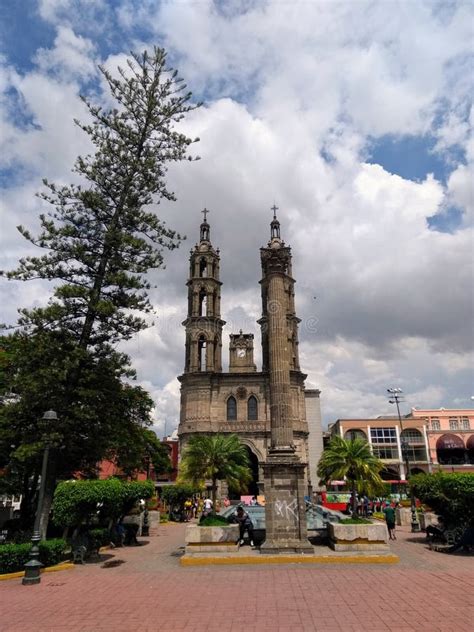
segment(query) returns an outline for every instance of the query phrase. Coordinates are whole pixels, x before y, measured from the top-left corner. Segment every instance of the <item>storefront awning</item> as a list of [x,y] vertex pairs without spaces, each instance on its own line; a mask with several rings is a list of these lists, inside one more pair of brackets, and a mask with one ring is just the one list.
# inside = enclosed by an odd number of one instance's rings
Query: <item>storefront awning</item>
[[436,447],[437,450],[443,450],[464,449],[465,447],[464,442],[462,438],[456,435],[452,434],[444,434],[437,440]]

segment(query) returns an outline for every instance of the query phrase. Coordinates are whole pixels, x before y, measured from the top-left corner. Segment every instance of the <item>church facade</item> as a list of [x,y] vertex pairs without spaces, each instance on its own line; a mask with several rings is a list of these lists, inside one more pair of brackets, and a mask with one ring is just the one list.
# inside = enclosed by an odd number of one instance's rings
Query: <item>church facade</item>
[[[264,493],[264,465],[272,445],[271,419],[281,415],[292,430],[292,447],[301,463],[308,464],[308,429],[305,400],[305,374],[300,370],[298,344],[298,325],[300,321],[295,310],[295,281],[292,275],[291,251],[280,238],[280,225],[274,213],[268,245],[260,249],[262,273],[261,285],[262,315],[258,322],[261,330],[262,358],[262,369],[258,372],[254,359],[254,335],[242,331],[230,334],[229,345],[229,371],[222,371],[223,327],[225,323],[221,317],[220,251],[212,245],[209,224],[204,211],[204,220],[200,227],[200,240],[191,251],[188,280],[188,302],[187,317],[183,323],[186,332],[184,373],[178,378],[181,384],[181,402],[178,432],[182,450],[191,435],[202,433],[236,433],[248,450],[255,478],[248,492],[252,494]],[[280,349],[280,361],[289,373],[289,387],[282,396],[281,405],[270,397],[270,384],[269,347]],[[268,298],[270,284],[275,272],[275,249],[278,245],[278,273],[282,281],[281,297],[276,301]],[[276,310],[283,310],[285,317],[279,320],[285,324],[276,332],[269,325],[269,318]],[[305,490],[309,482],[306,469],[305,478]]]

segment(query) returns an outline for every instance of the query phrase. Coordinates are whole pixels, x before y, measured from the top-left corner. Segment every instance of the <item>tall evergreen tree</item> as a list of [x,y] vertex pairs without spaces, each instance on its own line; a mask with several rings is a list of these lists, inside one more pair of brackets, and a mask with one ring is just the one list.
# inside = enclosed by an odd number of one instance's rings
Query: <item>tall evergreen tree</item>
[[[194,159],[188,155],[189,146],[196,141],[177,131],[176,126],[187,113],[199,106],[191,101],[192,96],[178,75],[167,64],[165,50],[155,47],[152,53],[132,54],[125,68],[118,68],[118,76],[114,76],[103,67],[99,67],[117,107],[106,109],[83,98],[91,119],[88,123],[75,122],[89,137],[95,147],[93,154],[77,158],[74,168],[82,183],[60,186],[44,180],[46,191],[38,195],[53,208],[47,215],[40,215],[41,233],[35,237],[26,227],[18,226],[20,233],[33,244],[45,250],[44,255],[22,259],[18,268],[6,275],[11,279],[43,279],[55,282],[54,293],[47,306],[20,310],[20,326],[30,334],[42,336],[44,332],[55,333],[74,343],[65,360],[62,376],[62,396],[56,407],[60,419],[72,426],[71,409],[80,410],[80,387],[92,353],[102,355],[119,341],[129,339],[147,325],[143,315],[151,311],[146,274],[149,270],[163,267],[163,250],[177,248],[182,237],[159,219],[151,207],[163,200],[172,201],[176,198],[166,185],[166,174],[169,163]],[[46,523],[54,485],[54,466],[53,462],[44,509]]]
[[153,54],[133,55],[126,69],[118,68],[120,77],[116,78],[104,68],[99,67],[118,106],[107,111],[83,98],[92,119],[91,123],[74,122],[87,133],[96,149],[95,154],[77,158],[74,170],[84,179],[84,184],[59,186],[44,180],[47,191],[38,195],[55,209],[47,215],[40,215],[42,231],[35,237],[26,228],[18,226],[20,233],[33,244],[49,251],[39,257],[27,257],[21,260],[18,269],[7,274],[10,279],[45,279],[57,282],[53,297],[45,308],[21,309],[21,324],[28,329],[59,329],[75,335],[81,350],[103,342],[112,343],[129,338],[147,325],[139,313],[149,312],[151,308],[147,293],[150,286],[145,277],[146,272],[163,266],[163,249],[175,249],[182,237],[166,226],[149,207],[162,199],[175,200],[174,193],[168,190],[165,178],[168,163],[184,160],[192,140],[175,130],[175,124],[198,105],[191,105],[191,94],[174,71],[167,68],[165,50],[155,47]]

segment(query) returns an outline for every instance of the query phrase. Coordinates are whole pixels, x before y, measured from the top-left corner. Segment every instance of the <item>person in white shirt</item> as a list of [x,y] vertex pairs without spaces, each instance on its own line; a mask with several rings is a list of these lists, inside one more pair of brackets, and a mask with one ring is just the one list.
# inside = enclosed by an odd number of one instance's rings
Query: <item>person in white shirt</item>
[[206,515],[207,515],[212,512],[213,507],[213,503],[211,499],[210,498],[206,498],[204,501],[203,506],[203,514]]

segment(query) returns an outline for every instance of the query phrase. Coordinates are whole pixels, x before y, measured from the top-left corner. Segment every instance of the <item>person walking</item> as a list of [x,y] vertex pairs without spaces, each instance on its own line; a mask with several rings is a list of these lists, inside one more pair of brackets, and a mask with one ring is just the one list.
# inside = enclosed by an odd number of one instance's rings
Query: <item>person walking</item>
[[213,507],[213,501],[208,497],[204,500],[203,507],[203,515],[205,516],[209,515],[212,511]]
[[388,500],[385,507],[383,511],[389,534],[389,539],[396,540],[395,531],[395,509],[391,505]]

